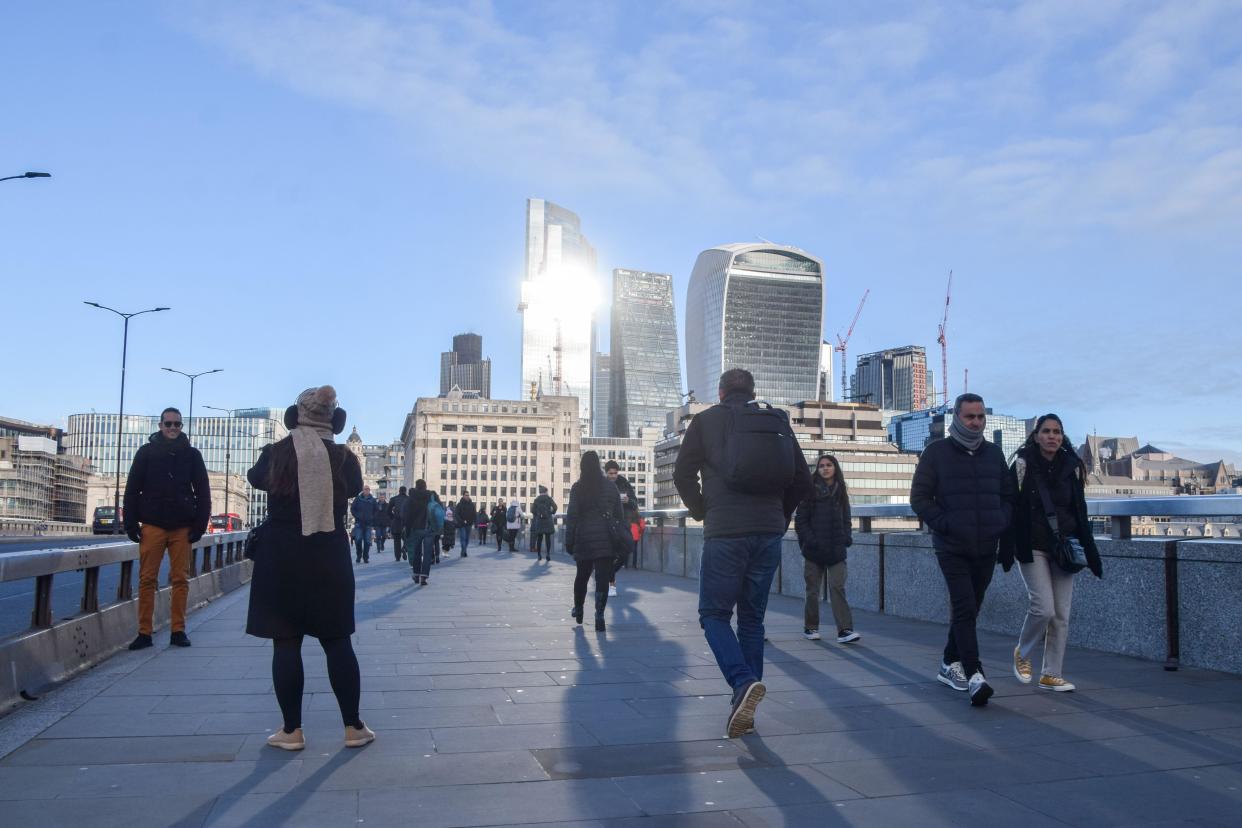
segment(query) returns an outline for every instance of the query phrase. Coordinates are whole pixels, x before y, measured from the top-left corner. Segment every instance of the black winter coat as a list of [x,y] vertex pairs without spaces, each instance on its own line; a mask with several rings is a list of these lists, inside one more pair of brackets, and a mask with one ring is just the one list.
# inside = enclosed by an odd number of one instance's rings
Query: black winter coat
[[1056,544],[1036,483],[1037,477],[1045,480],[1062,536],[1078,538],[1086,555],[1089,568],[1098,577],[1102,577],[1102,564],[1088,518],[1081,464],[1076,455],[1069,451],[1060,451],[1051,462],[1044,459],[1038,449],[1032,450],[1022,447],[1009,471],[1018,494],[1011,528],[1002,536],[998,558],[1006,572],[1011,568],[1015,559],[1022,563],[1032,563],[1032,549],[1053,552]]
[[692,519],[704,521],[704,538],[774,534],[784,534],[797,505],[810,491],[810,476],[805,459],[796,451],[794,456],[793,482],[784,492],[756,495],[730,490],[712,468],[723,460],[725,438],[731,415],[727,407],[744,405],[750,400],[744,393],[726,395],[722,403],[696,414],[685,432],[674,469],[674,484]]
[[137,452],[129,470],[123,501],[126,532],[136,531],[140,522],[167,530],[189,528],[191,537],[195,539],[205,533],[211,514],[210,487],[206,468],[200,452],[192,446],[184,433],[168,441],[157,431]]
[[932,442],[923,450],[913,478],[910,499],[913,510],[932,531],[935,550],[975,557],[995,555],[999,538],[1010,525],[1015,495],[1013,479],[1007,467],[1001,447],[985,440],[973,454],[952,438],[944,438]]
[[838,501],[818,478],[814,484],[814,492],[799,505],[795,514],[795,529],[803,557],[822,566],[832,566],[846,560],[847,548],[852,545],[851,511],[848,500]]
[[616,558],[617,554],[613,547],[611,535],[605,513],[609,510],[614,517],[623,518],[619,492],[601,473],[599,496],[588,500],[581,493],[581,483],[575,483],[571,489],[569,502],[565,515],[565,549],[578,561],[587,561]]
[[492,508],[490,515],[492,527],[494,531],[497,535],[501,535],[506,531],[507,523],[507,507],[501,505],[497,505]]
[[375,514],[372,519],[372,524],[377,527],[385,529],[389,528],[391,521],[388,509],[389,503],[382,501],[377,501]]
[[389,519],[389,525],[394,533],[403,531],[404,527],[405,512],[408,504],[409,496],[405,494],[397,494],[389,502],[387,508]]
[[619,493],[626,496],[626,500],[623,504],[626,521],[630,524],[637,524],[640,519],[640,512],[636,492],[633,486],[624,475],[618,475],[617,479],[614,481]]
[[531,506],[531,512],[533,516],[531,524],[531,532],[537,534],[555,532],[555,515],[559,507],[549,494],[544,493],[536,497]]
[[416,489],[409,493],[402,525],[405,533],[409,534],[415,531],[424,531],[427,526],[427,509],[431,499],[431,490],[420,490]]
[[455,524],[459,528],[469,528],[473,527],[477,516],[477,510],[474,501],[460,500],[454,509]]
[[379,506],[378,502],[373,496],[368,496],[358,495],[354,500],[350,508],[351,513],[357,523],[364,526],[373,525]]

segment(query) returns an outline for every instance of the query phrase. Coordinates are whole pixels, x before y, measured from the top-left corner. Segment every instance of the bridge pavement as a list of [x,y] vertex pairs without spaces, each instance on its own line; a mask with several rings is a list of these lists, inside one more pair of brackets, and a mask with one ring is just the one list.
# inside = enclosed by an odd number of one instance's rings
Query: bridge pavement
[[490,548],[435,567],[429,587],[415,588],[405,567],[380,554],[358,569],[358,651],[363,673],[362,714],[379,739],[361,751],[342,748],[340,723],[316,643],[307,642],[306,751],[290,754],[265,747],[264,738],[281,721],[270,685],[268,644],[242,634],[248,593],[240,590],[190,617],[191,650],[166,649],[166,631],[154,650],[123,654],[0,721],[0,811],[5,825],[162,826],[473,826],[535,824],[565,828],[713,828],[720,826],[1242,825],[1242,677],[1194,670],[1169,673],[1146,661],[1073,650],[1065,662],[1080,691],[1058,696],[1018,685],[1006,668],[1011,639],[984,634],[982,641],[998,694],[982,711],[932,679],[944,630],[939,626],[857,612],[862,644],[852,648],[800,638],[800,601],[774,595],[769,612],[768,697],[760,707],[756,734],[735,741],[721,738],[729,698],[697,626],[693,580],[623,570],[622,594],[610,602],[608,633],[573,627],[568,614],[572,569],[562,555],[550,565]]

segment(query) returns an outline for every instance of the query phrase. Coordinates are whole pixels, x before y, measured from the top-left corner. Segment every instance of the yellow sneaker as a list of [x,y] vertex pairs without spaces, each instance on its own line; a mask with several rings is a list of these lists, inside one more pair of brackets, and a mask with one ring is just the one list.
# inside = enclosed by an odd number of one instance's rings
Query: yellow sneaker
[[267,739],[267,744],[273,747],[289,751],[298,751],[304,749],[305,743],[303,732],[301,728],[297,728],[291,733],[286,733],[282,727],[270,735]]
[[1075,686],[1058,676],[1042,675],[1038,683],[1038,688],[1058,692],[1069,692],[1075,690]]
[[1019,648],[1015,646],[1013,657],[1013,668],[1016,679],[1024,684],[1030,684],[1032,680],[1033,674],[1031,661],[1021,657]]
[[344,743],[347,748],[355,748],[364,746],[374,741],[377,735],[363,723],[361,728],[355,728],[351,726],[346,726],[345,730]]

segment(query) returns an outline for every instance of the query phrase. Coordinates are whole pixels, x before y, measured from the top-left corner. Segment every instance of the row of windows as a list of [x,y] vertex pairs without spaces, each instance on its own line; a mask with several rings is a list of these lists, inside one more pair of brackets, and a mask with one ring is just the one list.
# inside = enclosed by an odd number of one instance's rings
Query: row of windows
[[915,468],[914,463],[859,462],[849,461],[840,462],[843,471],[852,472],[895,473],[901,473],[912,474]]
[[[469,493],[473,498],[504,497],[502,498],[532,497],[537,494],[537,487],[460,487],[453,485],[448,487],[448,495],[454,499],[461,494]],[[563,500],[567,501],[569,497],[569,489],[563,489],[561,496]],[[527,509],[527,504],[521,502],[520,506],[525,513]],[[482,508],[486,508],[487,504],[483,503]]]
[[[494,426],[460,425],[460,431],[471,433],[499,433],[514,434],[519,433],[519,428],[516,426]],[[445,432],[455,432],[459,430],[458,424],[442,424],[441,430]],[[539,430],[535,427],[529,426],[520,427],[520,433],[527,434],[537,434]]]
[[538,465],[537,456],[520,455],[495,455],[491,456],[483,455],[462,455],[442,453],[440,457],[440,463],[454,465],[467,464],[467,457],[469,465],[534,466]]
[[[518,450],[520,441],[499,440],[490,440],[490,447],[493,451],[498,449],[498,441],[500,450]],[[476,439],[472,440],[460,439],[460,448],[467,448],[476,449],[480,448],[480,441]],[[441,438],[441,448],[459,448],[459,439]],[[537,442],[522,440],[519,448],[524,451],[530,448],[537,451]],[[489,440],[482,440],[482,449],[486,451],[489,447]]]
[[850,488],[875,489],[884,489],[909,490],[912,482],[908,479],[879,479],[855,478],[846,480]]

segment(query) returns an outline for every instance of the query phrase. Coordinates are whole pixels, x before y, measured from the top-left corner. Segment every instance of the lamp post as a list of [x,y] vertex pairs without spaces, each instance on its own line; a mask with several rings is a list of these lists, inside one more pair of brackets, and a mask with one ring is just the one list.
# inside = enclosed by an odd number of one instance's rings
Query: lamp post
[[0,181],[19,179],[50,178],[52,174],[44,172],[31,172],[29,171],[21,174],[3,177],[0,177]]
[[131,313],[125,313],[95,302],[84,301],[84,303],[94,307],[112,312],[123,318],[124,323],[123,332],[123,349],[120,394],[120,403],[118,413],[116,465],[116,478],[114,492],[114,533],[119,533],[121,529],[120,495],[119,490],[122,443],[122,432],[125,380],[127,355],[127,345],[128,325],[130,318],[142,314],[170,310],[166,307],[158,307]]
[[190,381],[190,392],[189,419],[187,433],[187,438],[193,437],[193,409],[194,387],[195,381],[198,377],[222,371],[224,369],[213,369],[193,374],[186,373],[178,370],[164,367],[163,370],[178,374],[188,378]]

